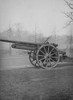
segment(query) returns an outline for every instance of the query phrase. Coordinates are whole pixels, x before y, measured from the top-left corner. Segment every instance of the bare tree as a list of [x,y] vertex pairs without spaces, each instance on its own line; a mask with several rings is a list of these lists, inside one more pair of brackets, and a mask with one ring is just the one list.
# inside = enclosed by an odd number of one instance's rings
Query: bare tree
[[64,0],[67,6],[69,7],[69,11],[68,12],[64,12],[64,13],[67,17],[68,19],[69,17],[69,20],[66,26],[71,24],[73,21],[73,0]]
[[64,13],[67,17],[69,20],[66,25],[66,27],[70,25],[70,29],[69,36],[67,38],[67,43],[68,43],[70,48],[69,49],[70,55],[71,57],[72,53],[73,48],[72,50],[73,38],[73,0],[64,0],[66,4],[69,9],[69,11],[65,13]]

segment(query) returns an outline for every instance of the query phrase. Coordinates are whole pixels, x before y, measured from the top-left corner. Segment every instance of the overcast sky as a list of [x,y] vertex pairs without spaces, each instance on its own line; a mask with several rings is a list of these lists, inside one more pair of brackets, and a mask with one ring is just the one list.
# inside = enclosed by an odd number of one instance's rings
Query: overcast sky
[[66,3],[65,5],[64,0],[0,0],[0,31],[6,30],[9,26],[9,23],[12,27],[13,26],[18,23],[21,23],[25,31],[26,30],[27,30],[31,32],[35,31],[35,27],[36,27],[36,31],[38,32],[42,32],[43,34],[47,36],[52,33],[55,29],[57,32],[57,34],[63,34],[65,33],[65,29],[63,29],[63,27],[65,24],[66,20],[65,15],[61,12],[65,12],[63,11],[67,10]]

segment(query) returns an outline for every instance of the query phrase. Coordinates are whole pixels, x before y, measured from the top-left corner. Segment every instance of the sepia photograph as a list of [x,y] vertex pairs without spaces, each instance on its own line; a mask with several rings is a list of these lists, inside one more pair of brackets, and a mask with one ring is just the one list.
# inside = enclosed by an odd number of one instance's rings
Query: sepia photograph
[[73,100],[73,0],[0,0],[0,100]]

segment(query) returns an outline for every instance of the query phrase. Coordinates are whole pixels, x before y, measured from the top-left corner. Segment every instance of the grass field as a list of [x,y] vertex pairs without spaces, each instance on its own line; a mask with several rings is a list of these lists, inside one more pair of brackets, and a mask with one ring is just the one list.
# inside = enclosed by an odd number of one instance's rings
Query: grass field
[[[58,64],[56,68],[51,69],[47,70],[40,68],[36,68],[31,65],[29,61],[28,56],[27,54],[23,55],[11,55],[11,56],[7,54],[8,55],[4,55],[0,56],[0,69],[1,67],[0,74],[0,100],[73,100],[73,63],[66,63]],[[29,65],[29,67],[26,66]],[[23,64],[23,68],[22,66]]]
[[0,100],[73,100],[73,67],[71,66],[66,66],[68,67],[64,66],[66,67],[61,69],[57,68],[48,70],[33,68],[35,67],[26,68],[22,68],[7,70],[0,71]]

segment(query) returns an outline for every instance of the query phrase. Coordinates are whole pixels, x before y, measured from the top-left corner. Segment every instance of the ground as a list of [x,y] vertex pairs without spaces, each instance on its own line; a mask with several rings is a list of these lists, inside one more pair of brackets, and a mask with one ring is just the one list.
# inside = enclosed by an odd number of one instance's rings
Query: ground
[[[41,68],[37,68],[33,67],[30,63],[30,65],[28,68],[26,64],[27,59],[23,60],[22,61],[23,57],[17,57],[17,60],[15,60],[15,58],[11,57],[13,58],[7,58],[7,61],[4,55],[4,59],[3,56],[0,60],[1,62],[0,79],[0,100],[73,100],[73,64],[68,62],[69,63],[64,63],[58,64],[56,68],[54,68],[47,70]],[[21,61],[23,65],[25,63],[25,64],[22,68],[20,65],[21,65]],[[15,69],[16,63],[18,67],[16,68]],[[5,65],[6,63],[6,67]]]
[[7,70],[0,71],[0,100],[73,100],[73,67],[71,66],[63,66],[63,68],[56,68],[48,70],[33,68],[35,67],[26,68],[22,68]]

